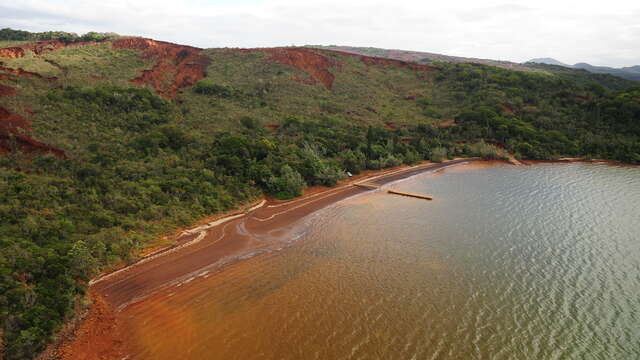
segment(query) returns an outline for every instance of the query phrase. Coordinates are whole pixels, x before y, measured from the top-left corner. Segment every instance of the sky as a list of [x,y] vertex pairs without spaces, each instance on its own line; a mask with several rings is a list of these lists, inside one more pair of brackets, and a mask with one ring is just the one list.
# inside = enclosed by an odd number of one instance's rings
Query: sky
[[134,35],[201,47],[266,47],[310,44],[364,46],[422,51],[449,55],[524,62],[532,58],[551,57],[569,64],[580,62],[618,67],[640,65],[640,1],[622,0],[594,1],[555,0],[515,1],[406,0],[402,1],[352,0],[119,0],[87,1],[83,0],[0,0],[0,26],[32,31],[59,30],[80,33],[95,31]]

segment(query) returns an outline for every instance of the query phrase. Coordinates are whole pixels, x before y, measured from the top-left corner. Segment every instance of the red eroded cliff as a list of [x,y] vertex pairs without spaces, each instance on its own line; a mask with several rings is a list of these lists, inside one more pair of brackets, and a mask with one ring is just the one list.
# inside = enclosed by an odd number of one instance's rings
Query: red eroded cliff
[[58,157],[63,158],[65,157],[64,151],[33,139],[28,135],[30,131],[30,122],[21,116],[10,112],[3,107],[0,107],[0,153],[8,152],[16,149],[26,153],[42,152],[51,153]]
[[312,49],[304,48],[295,48],[276,48],[248,49],[238,50],[245,53],[254,52],[259,52],[271,55],[266,61],[270,62],[274,62],[293,67],[306,72],[311,78],[312,82],[300,77],[295,77],[296,80],[305,83],[313,83],[317,82],[322,83],[327,90],[331,90],[332,88],[335,76],[328,70],[337,65],[337,62],[323,55]]
[[0,97],[7,96],[11,96],[15,95],[15,88],[8,86],[0,84]]
[[193,85],[205,76],[205,72],[210,60],[207,56],[200,55],[201,49],[193,47],[180,45],[143,38],[123,38],[112,41],[114,49],[131,49],[143,51],[140,56],[146,59],[154,60],[155,64],[152,69],[143,71],[142,75],[130,81],[140,85],[150,85],[160,94],[166,98],[174,98],[181,88]]

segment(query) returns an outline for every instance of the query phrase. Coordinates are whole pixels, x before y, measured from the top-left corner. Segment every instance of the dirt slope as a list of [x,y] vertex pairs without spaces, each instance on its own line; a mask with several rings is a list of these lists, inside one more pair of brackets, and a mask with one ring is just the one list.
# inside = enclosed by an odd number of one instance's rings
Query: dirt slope
[[257,52],[271,55],[266,61],[278,63],[284,65],[293,67],[306,72],[311,78],[307,79],[296,78],[295,80],[311,84],[322,83],[327,90],[331,90],[335,76],[328,70],[338,64],[335,61],[311,49],[303,48],[295,48],[271,48],[243,49],[238,51],[245,53]]
[[138,77],[131,80],[134,84],[151,86],[162,96],[169,99],[174,98],[181,88],[193,85],[205,76],[205,71],[211,59],[200,55],[201,49],[193,47],[180,45],[143,38],[123,38],[112,41],[114,49],[132,49],[142,51],[141,57],[154,60],[155,64],[152,69],[146,70]]
[[271,55],[265,60],[268,62],[273,62],[292,67],[304,71],[309,75],[309,79],[305,79],[298,76],[294,77],[294,80],[309,84],[322,83],[327,90],[332,90],[335,75],[329,70],[334,69],[339,71],[341,63],[327,56],[326,53],[331,53],[346,56],[357,57],[364,63],[368,65],[377,65],[407,68],[419,72],[429,72],[437,69],[431,66],[419,64],[392,59],[372,57],[345,52],[332,50],[323,50],[300,47],[282,47],[280,48],[270,48],[242,49],[238,52],[247,53],[253,53],[257,52]]
[[3,107],[0,107],[0,153],[4,153],[15,150],[19,150],[25,153],[31,153],[38,152],[51,153],[56,156],[61,158],[65,157],[64,151],[55,147],[40,142],[30,137],[30,121],[17,114],[13,114]]

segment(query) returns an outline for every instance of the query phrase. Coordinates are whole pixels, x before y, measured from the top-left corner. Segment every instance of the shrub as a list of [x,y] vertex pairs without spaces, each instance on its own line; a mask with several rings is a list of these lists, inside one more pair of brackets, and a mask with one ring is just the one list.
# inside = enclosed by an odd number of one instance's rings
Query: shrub
[[447,158],[447,152],[446,148],[442,147],[436,147],[431,151],[430,160],[437,163],[441,162],[445,159]]
[[356,151],[348,150],[342,153],[342,164],[345,169],[353,174],[358,174],[367,167],[365,155],[360,151]]
[[470,146],[471,155],[480,157],[484,159],[493,160],[500,158],[497,147],[491,144],[486,143],[483,141]]
[[338,181],[345,179],[347,177],[346,172],[334,166],[328,165],[324,165],[319,171],[316,175],[322,185],[331,187],[336,185]]
[[394,167],[402,164],[402,160],[399,158],[395,156],[390,154],[385,157],[380,159],[380,166],[383,168]]
[[302,195],[302,189],[307,186],[301,175],[290,167],[289,165],[283,165],[280,170],[281,175],[278,177],[272,177],[269,179],[267,184],[269,192],[279,199],[288,199]]
[[232,88],[223,85],[219,85],[207,80],[201,80],[194,86],[193,91],[198,94],[203,95],[208,95],[215,96],[223,98],[231,98],[235,96],[235,92]]
[[255,130],[260,128],[260,122],[256,119],[252,117],[248,116],[243,116],[240,120],[241,124],[245,127],[250,130]]
[[404,156],[404,163],[408,165],[414,165],[418,163],[422,160],[422,157],[418,152],[414,151],[408,151]]

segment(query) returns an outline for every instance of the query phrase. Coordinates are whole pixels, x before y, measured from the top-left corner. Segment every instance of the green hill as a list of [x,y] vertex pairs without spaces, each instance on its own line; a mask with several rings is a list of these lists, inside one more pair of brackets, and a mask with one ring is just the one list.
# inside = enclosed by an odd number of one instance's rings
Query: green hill
[[640,89],[631,83],[574,72],[568,75],[547,71],[517,71],[477,64],[436,62],[422,64],[309,48],[231,49],[200,49],[141,38],[119,37],[113,34],[71,35],[66,33],[16,34],[5,29],[0,35],[0,127],[0,277],[0,313],[5,359],[31,358],[39,353],[78,303],[90,277],[116,263],[133,261],[137,250],[159,240],[159,235],[208,215],[228,210],[267,194],[281,198],[297,197],[306,185],[333,185],[349,173],[454,156],[499,156],[492,142],[526,159],[550,159],[567,156],[595,157],[640,164]]

